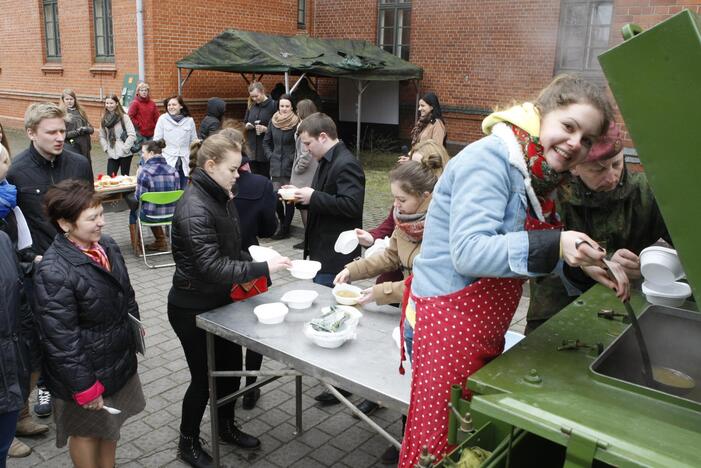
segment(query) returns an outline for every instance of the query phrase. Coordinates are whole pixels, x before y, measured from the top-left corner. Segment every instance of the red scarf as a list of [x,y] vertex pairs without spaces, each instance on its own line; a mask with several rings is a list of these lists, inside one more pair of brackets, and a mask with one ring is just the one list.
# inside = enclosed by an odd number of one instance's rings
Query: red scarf
[[540,203],[545,221],[551,224],[559,224],[559,218],[557,214],[555,200],[551,197],[556,188],[567,180],[569,172],[561,173],[555,172],[549,165],[544,155],[543,147],[540,145],[538,137],[534,137],[519,127],[509,124],[521,147],[525,157],[528,170],[531,176],[532,185]]
[[395,223],[395,227],[401,230],[413,243],[421,243],[423,236],[426,212],[417,213],[409,215],[399,213],[396,207],[393,212],[393,215]]
[[73,240],[69,239],[70,242],[93,261],[108,271],[111,271],[111,265],[109,260],[104,249],[100,244],[96,242],[89,248],[85,248],[79,245],[75,242]]

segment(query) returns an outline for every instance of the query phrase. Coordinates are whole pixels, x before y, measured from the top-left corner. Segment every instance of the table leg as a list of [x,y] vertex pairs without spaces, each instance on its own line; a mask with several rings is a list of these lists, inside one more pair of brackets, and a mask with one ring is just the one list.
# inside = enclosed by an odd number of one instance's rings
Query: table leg
[[216,383],[216,378],[213,374],[216,372],[215,361],[214,335],[210,333],[206,333],[207,360],[208,368],[209,389],[210,399],[211,439],[213,463],[216,468],[220,466],[219,442],[218,433],[218,407]]
[[296,435],[303,433],[302,414],[302,375],[295,376],[295,386],[296,420]]
[[401,443],[395,439],[381,427],[371,419],[363,413],[345,397],[333,386],[325,382],[322,382],[329,392],[330,392],[342,403],[346,406],[362,420],[369,425],[382,436],[398,449],[401,449]]

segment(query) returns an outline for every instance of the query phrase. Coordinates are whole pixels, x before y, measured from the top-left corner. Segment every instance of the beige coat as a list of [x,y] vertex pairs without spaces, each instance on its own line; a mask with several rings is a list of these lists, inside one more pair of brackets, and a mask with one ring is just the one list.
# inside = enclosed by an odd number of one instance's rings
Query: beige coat
[[434,123],[429,123],[426,127],[421,133],[419,137],[419,142],[431,139],[442,146],[444,143],[444,139],[446,135],[446,131],[445,126],[442,120],[436,119]]
[[[344,266],[350,271],[350,280],[358,280],[373,277],[386,272],[390,272],[402,268],[405,278],[410,275],[413,267],[413,261],[420,251],[421,244],[410,240],[406,234],[398,228],[395,228],[390,239],[390,243],[388,247],[383,253],[374,255],[368,258],[358,259]],[[404,281],[386,282],[374,285],[373,290],[375,301],[378,305],[397,303],[401,303],[404,291]],[[431,199],[430,195],[419,207],[417,212],[426,212]]]

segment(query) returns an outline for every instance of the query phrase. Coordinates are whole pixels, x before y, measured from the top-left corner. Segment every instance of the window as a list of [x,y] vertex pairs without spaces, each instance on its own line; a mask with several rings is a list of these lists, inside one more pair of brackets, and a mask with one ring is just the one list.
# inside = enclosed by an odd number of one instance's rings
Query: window
[[45,52],[47,61],[60,61],[61,57],[61,49],[59,28],[57,0],[43,0],[44,37],[45,41]]
[[398,56],[405,60],[409,60],[410,50],[411,0],[379,0],[378,31],[378,45],[385,50]]
[[113,29],[112,23],[111,0],[93,0],[94,33],[95,41],[95,53],[96,61],[110,62],[114,62],[114,52]]
[[297,15],[298,13],[297,22],[298,28],[305,28],[306,24],[306,0],[298,0]]
[[562,0],[557,60],[555,69],[556,73],[565,72],[574,72],[593,77],[602,77],[601,69],[597,57],[608,48],[610,31],[613,14],[613,1]]

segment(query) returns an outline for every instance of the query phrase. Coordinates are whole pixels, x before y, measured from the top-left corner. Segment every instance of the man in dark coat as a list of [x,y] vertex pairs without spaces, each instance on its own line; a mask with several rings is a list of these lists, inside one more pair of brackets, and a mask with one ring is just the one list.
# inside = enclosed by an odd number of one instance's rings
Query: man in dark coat
[[354,156],[338,138],[335,124],[331,118],[321,113],[315,113],[308,117],[300,124],[299,131],[300,138],[311,154],[319,163],[311,187],[299,188],[295,194],[295,201],[310,211],[305,232],[304,256],[322,263],[321,269],[313,281],[332,288],[335,275],[343,269],[345,265],[360,254],[360,247],[346,255],[335,252],[334,245],[340,233],[344,231],[362,227],[362,221],[365,185],[365,177],[362,167]]
[[223,99],[216,97],[208,99],[206,115],[202,121],[199,128],[198,137],[202,140],[206,139],[207,137],[220,129],[223,116],[226,110],[226,103]]
[[[644,173],[631,173],[626,169],[619,132],[614,126],[609,131],[608,135],[592,148],[586,161],[572,170],[575,177],[558,190],[558,212],[566,229],[585,232],[607,250],[610,259],[621,264],[630,280],[641,278],[639,255],[641,250],[660,239],[671,240],[655,199]],[[549,276],[530,281],[530,301],[527,316],[526,334],[530,333],[572,302],[579,296],[571,288],[567,289],[559,277]],[[576,279],[579,284],[572,284],[583,293],[596,283],[583,273],[566,277]]]
[[65,149],[64,144],[66,132],[65,112],[54,103],[37,103],[30,105],[25,115],[25,129],[31,142],[29,148],[16,156],[7,176],[8,181],[17,187],[18,193],[17,203],[26,218],[33,240],[33,247],[37,254],[42,255],[52,242],[57,231],[45,217],[42,206],[44,195],[50,186],[67,179],[82,179],[93,183],[93,175],[88,161],[82,156]]
[[247,110],[244,117],[244,125],[247,130],[247,144],[250,151],[249,155],[252,172],[270,178],[270,164],[265,154],[263,143],[263,139],[267,130],[270,120],[277,110],[277,105],[276,101],[266,95],[264,85],[259,82],[252,82],[248,88],[250,100],[254,103]]
[[[305,231],[304,248],[304,257],[321,262],[321,269],[314,279],[315,283],[333,287],[333,280],[346,264],[360,255],[360,247],[346,255],[335,252],[334,245],[340,233],[344,231],[362,227],[362,221],[365,185],[365,177],[362,167],[354,156],[338,138],[336,126],[332,119],[323,113],[315,113],[302,120],[298,130],[300,139],[310,153],[319,163],[311,187],[298,188],[295,193],[295,201],[308,210],[308,220]],[[334,404],[339,402],[328,390],[314,398],[322,404]],[[349,392],[338,389],[345,396],[349,396]]]
[[[25,217],[33,240],[32,250],[38,255],[42,255],[51,244],[58,231],[48,220],[43,212],[43,198],[49,187],[63,180],[70,179],[82,179],[93,183],[93,176],[90,162],[83,156],[72,152],[64,148],[66,132],[66,113],[54,103],[36,103],[29,106],[26,112],[24,121],[27,134],[31,142],[29,148],[16,156],[7,176],[8,181],[17,187],[17,203]],[[51,402],[49,393],[40,380],[38,396],[39,403],[33,407],[38,416],[47,417],[51,414]],[[28,280],[24,284],[29,298],[30,306],[34,307],[32,288],[32,281]]]

